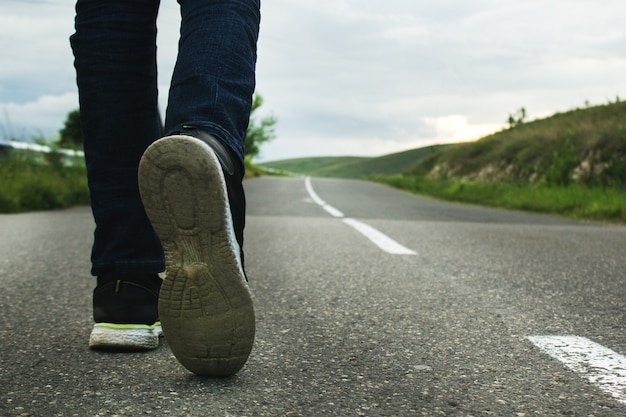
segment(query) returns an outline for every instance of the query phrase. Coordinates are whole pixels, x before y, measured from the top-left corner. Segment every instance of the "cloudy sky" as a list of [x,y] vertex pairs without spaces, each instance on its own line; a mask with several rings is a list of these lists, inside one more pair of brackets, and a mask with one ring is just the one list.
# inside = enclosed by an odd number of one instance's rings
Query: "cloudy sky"
[[[278,119],[277,139],[263,147],[261,160],[324,155],[378,155],[439,143],[472,140],[503,127],[509,114],[524,106],[531,120],[589,104],[602,104],[619,96],[626,98],[626,2],[622,0],[262,0],[262,21],[257,72],[257,90],[266,99],[260,115],[274,114]],[[77,107],[77,93],[68,38],[73,31],[73,0],[1,0],[0,13],[0,139],[54,134],[61,128],[67,112]],[[159,21],[159,62],[161,107],[165,109],[165,98],[175,58],[178,28],[178,6],[175,0],[162,0]]]

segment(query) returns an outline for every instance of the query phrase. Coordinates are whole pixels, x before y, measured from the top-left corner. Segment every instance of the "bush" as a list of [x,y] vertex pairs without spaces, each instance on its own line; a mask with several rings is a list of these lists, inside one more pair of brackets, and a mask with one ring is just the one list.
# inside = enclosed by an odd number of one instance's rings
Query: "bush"
[[569,186],[572,182],[572,172],[579,162],[574,148],[570,141],[566,140],[562,147],[553,152],[552,164],[551,165],[546,176],[546,181],[548,185],[559,186]]
[[10,157],[0,160],[0,213],[12,213],[39,210],[59,209],[89,203],[89,194],[84,166],[64,167],[59,164],[51,164],[26,158],[14,158]]

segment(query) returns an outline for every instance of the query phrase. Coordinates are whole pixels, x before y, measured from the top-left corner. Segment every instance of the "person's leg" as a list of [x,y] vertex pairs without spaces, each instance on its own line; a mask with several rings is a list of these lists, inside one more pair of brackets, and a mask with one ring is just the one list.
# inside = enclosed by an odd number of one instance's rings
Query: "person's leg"
[[161,246],[144,212],[138,191],[137,172],[139,161],[145,149],[161,136],[157,99],[156,38],[156,22],[159,0],[78,0],[76,7],[76,33],[71,37],[79,90],[81,121],[93,212],[96,224],[95,237],[92,255],[92,273],[97,276],[113,272],[126,273],[133,272],[156,273],[165,269]]
[[254,72],[259,21],[259,4],[257,0],[181,0],[182,22],[178,58],[171,85],[166,121],[167,136],[151,145],[146,151],[140,164],[139,184],[146,211],[163,245],[168,270],[159,296],[159,313],[165,336],[173,353],[186,368],[197,374],[215,376],[230,376],[244,365],[252,348],[255,328],[253,307],[243,268],[242,252],[245,200],[242,184],[244,143],[254,88]]
[[[94,318],[97,324],[90,340],[91,347],[125,342],[124,336],[115,336],[116,327],[112,327],[113,335],[108,334],[109,327],[97,327],[105,322],[115,326],[119,324],[153,324],[156,319],[156,297],[161,283],[156,274],[165,268],[161,244],[145,214],[137,187],[137,171],[140,158],[146,148],[160,136],[160,119],[157,102],[156,53],[156,18],[159,5],[159,0],[78,0],[76,6],[76,31],[71,40],[77,74],[84,145],[93,214],[96,226],[92,251],[92,274],[98,276],[98,285],[94,293]],[[149,346],[140,344],[136,347],[157,347],[159,338],[148,332]],[[133,347],[135,335],[131,335],[129,348]]]
[[179,0],[182,18],[179,51],[170,89],[165,128],[167,134],[182,132],[189,129],[199,129],[214,136],[234,150],[238,158],[243,162],[245,136],[248,125],[255,83],[256,48],[260,21],[259,0]]
[[165,127],[166,134],[185,133],[198,136],[195,131],[211,134],[232,151],[239,165],[227,183],[238,244],[243,247],[243,231],[245,223],[245,200],[241,179],[245,171],[243,167],[245,140],[255,86],[255,71],[260,19],[260,0],[180,0],[182,21],[180,33],[179,50],[170,88]]

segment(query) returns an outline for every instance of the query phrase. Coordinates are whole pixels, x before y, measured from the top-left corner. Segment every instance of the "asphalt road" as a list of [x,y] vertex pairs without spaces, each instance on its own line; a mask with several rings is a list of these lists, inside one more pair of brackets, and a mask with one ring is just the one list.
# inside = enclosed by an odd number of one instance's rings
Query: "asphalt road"
[[[626,367],[620,369],[626,350],[626,228],[570,221],[550,217],[437,202],[366,182],[312,179],[313,196],[302,179],[263,178],[246,181],[249,208],[246,235],[246,261],[257,312],[257,338],[252,355],[240,374],[228,379],[210,379],[193,376],[176,362],[165,343],[154,352],[121,354],[93,352],[86,347],[91,326],[91,292],[95,281],[89,276],[89,255],[93,225],[89,208],[0,216],[0,416],[349,416],[626,416]],[[529,336],[576,336],[610,350],[603,360],[575,368],[538,347]],[[415,254],[401,255],[388,253],[348,223],[346,217],[370,226]],[[581,347],[576,357],[593,355]]]

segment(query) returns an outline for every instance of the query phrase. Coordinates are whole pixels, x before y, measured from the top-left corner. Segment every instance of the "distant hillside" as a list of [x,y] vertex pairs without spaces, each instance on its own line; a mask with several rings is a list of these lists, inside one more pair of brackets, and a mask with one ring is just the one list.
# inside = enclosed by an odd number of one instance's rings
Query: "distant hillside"
[[342,156],[340,157],[319,157],[299,158],[274,161],[258,164],[262,167],[294,174],[307,175],[316,175],[315,173],[320,170],[337,165],[369,159],[366,157],[358,157]]
[[291,159],[271,162],[260,164],[261,166],[297,174],[325,177],[358,178],[374,175],[396,175],[408,170],[420,160],[432,154],[446,145],[437,145],[376,157],[320,157]]
[[548,184],[565,185],[574,182],[594,185],[626,187],[626,101],[560,113],[547,118],[524,123],[472,142],[426,147],[373,158],[345,157],[327,157],[294,159],[265,163],[260,165],[297,174],[329,177],[360,178],[370,176],[414,175],[437,179],[453,179],[483,182],[507,181],[529,183],[544,182]]
[[626,102],[617,102],[611,104],[559,113],[547,118],[525,123],[514,128],[505,130],[473,142],[457,144],[441,149],[419,162],[407,173],[435,178],[451,178],[483,182],[502,181],[518,181],[535,183],[541,181],[558,185],[565,185],[570,182],[598,185],[626,186]]

